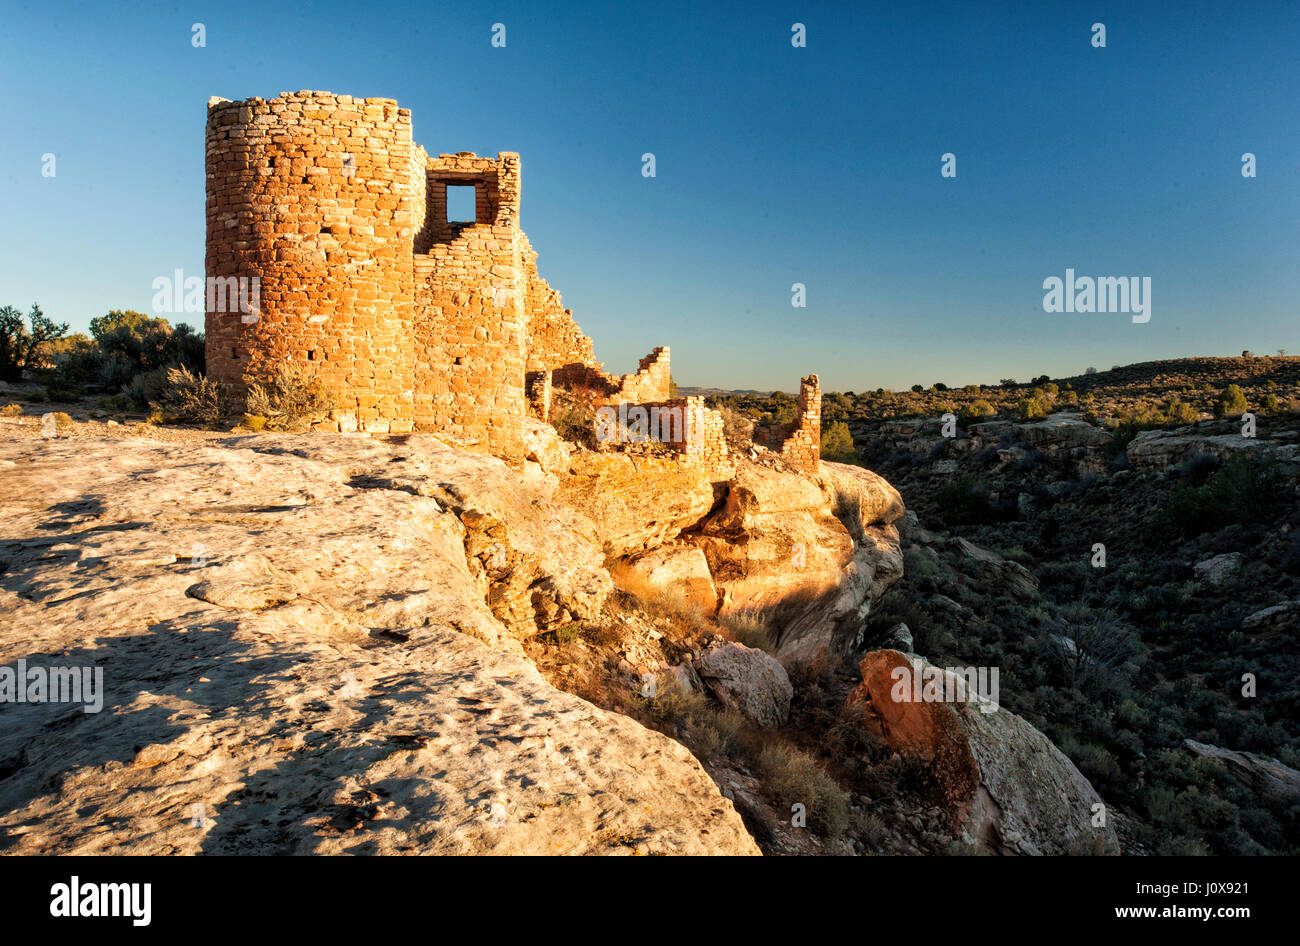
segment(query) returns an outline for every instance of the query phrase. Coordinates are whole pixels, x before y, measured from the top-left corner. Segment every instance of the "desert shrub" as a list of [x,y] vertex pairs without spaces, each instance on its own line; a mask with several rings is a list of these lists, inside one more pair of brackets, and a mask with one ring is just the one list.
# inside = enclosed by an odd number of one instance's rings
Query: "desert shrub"
[[245,413],[266,418],[266,429],[286,431],[301,431],[328,414],[332,406],[319,379],[297,362],[285,362],[277,366],[275,373],[268,383],[251,385],[245,399]]
[[163,422],[215,424],[222,418],[224,407],[220,384],[201,375],[195,375],[185,366],[166,369],[166,377],[157,400],[150,402],[150,406]]
[[949,524],[974,524],[990,522],[996,518],[996,511],[990,501],[987,488],[983,483],[968,475],[945,483],[936,493],[937,503],[944,521]]
[[259,432],[265,428],[267,423],[267,418],[263,416],[250,414],[245,414],[241,422],[244,427],[255,432]]
[[767,623],[762,614],[756,611],[739,611],[722,617],[718,620],[731,634],[733,640],[746,646],[770,652],[774,652],[775,648]]
[[36,368],[39,349],[66,334],[69,326],[65,323],[57,324],[45,316],[37,304],[33,303],[25,325],[21,311],[13,306],[0,307],[0,381],[11,382],[21,382],[24,368]]
[[135,409],[142,410],[160,403],[164,399],[166,390],[169,384],[169,368],[157,368],[152,370],[132,375],[122,387],[121,396]]
[[52,358],[56,365],[54,375],[58,384],[71,387],[94,384],[111,392],[125,391],[140,374],[153,374],[143,389],[137,386],[131,396],[137,407],[143,408],[150,393],[155,395],[166,378],[166,368],[182,365],[193,374],[202,374],[204,369],[204,338],[185,323],[174,327],[166,320],[130,310],[113,310],[103,316],[92,318],[90,325],[91,337],[76,336]]
[[1186,482],[1194,486],[1202,485],[1221,467],[1222,461],[1213,454],[1198,452],[1187,458],[1180,468],[1180,476]]
[[936,553],[927,547],[917,546],[909,546],[904,551],[904,575],[911,579],[934,579],[943,573]]
[[1195,423],[1198,419],[1199,413],[1193,406],[1183,401],[1175,395],[1168,402],[1166,410],[1166,418],[1168,423],[1184,425]]
[[969,404],[964,406],[958,416],[959,423],[964,427],[980,422],[996,415],[996,410],[986,399],[980,398]]
[[847,828],[849,819],[848,796],[825,771],[813,756],[786,744],[773,743],[764,747],[758,757],[758,765],[763,777],[765,791],[777,801],[779,808],[787,812],[795,804],[805,804],[810,826],[825,837],[838,837]]
[[728,443],[742,445],[752,442],[754,424],[751,419],[739,411],[725,405],[720,405],[716,408],[722,416],[724,436]]
[[1261,400],[1261,404],[1264,410],[1270,412],[1276,412],[1279,408],[1279,400],[1276,395],[1269,393],[1264,395]]
[[10,403],[1,408],[0,409],[0,415],[7,416],[15,416],[23,414],[23,408],[18,403]]
[[846,423],[839,421],[829,425],[821,434],[821,455],[823,459],[838,462],[853,462],[858,458],[853,439]]
[[1248,410],[1248,405],[1245,395],[1239,385],[1229,384],[1220,394],[1215,403],[1214,410],[1215,416],[1220,418],[1240,415]]
[[890,837],[889,829],[883,820],[872,811],[861,816],[857,821],[854,833],[869,849],[880,850]]
[[1028,397],[1022,399],[1018,402],[1017,411],[1021,421],[1032,421],[1044,419],[1053,407],[1050,400],[1040,388],[1034,388]]

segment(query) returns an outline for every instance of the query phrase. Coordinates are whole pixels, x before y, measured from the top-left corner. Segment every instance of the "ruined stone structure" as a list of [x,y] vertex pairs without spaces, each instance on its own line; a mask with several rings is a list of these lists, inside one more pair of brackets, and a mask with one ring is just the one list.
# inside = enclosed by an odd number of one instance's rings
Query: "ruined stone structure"
[[754,441],[782,454],[783,458],[795,468],[807,472],[816,472],[820,458],[821,393],[817,375],[811,375],[802,379],[795,419],[788,424],[754,428]]
[[[430,155],[414,143],[410,112],[392,100],[304,91],[271,99],[209,100],[206,136],[207,210],[207,276],[258,279],[260,308],[254,313],[218,311],[210,299],[206,317],[207,375],[237,390],[273,379],[281,364],[299,362],[320,382],[334,410],[318,427],[346,432],[432,431],[464,445],[516,460],[522,451],[524,418],[549,419],[553,387],[581,392],[592,406],[627,403],[679,410],[687,423],[664,439],[687,461],[724,465],[727,454],[721,416],[697,398],[673,398],[669,348],[656,348],[626,377],[606,374],[560,296],[537,272],[537,254],[520,228],[521,168],[518,154],[504,151],[493,158],[466,153]],[[782,439],[790,462],[816,467],[820,392],[800,425]],[[451,186],[474,188],[474,220],[448,220],[448,190]]]

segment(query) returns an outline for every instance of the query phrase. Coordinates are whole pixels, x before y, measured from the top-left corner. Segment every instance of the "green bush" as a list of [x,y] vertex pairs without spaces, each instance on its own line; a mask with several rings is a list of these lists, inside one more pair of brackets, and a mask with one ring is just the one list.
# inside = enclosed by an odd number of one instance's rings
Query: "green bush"
[[1171,491],[1164,507],[1156,511],[1151,520],[1154,534],[1189,538],[1236,523],[1246,524],[1269,521],[1277,512],[1278,474],[1271,462],[1237,454],[1230,457],[1202,487],[1180,484]]
[[1052,402],[1041,388],[1032,388],[1028,397],[1020,400],[1017,406],[1019,418],[1023,421],[1032,421],[1044,419],[1052,408]]
[[995,511],[990,501],[986,485],[972,477],[967,476],[944,483],[936,493],[936,499],[944,521],[951,525],[987,523],[996,519]]
[[996,409],[986,399],[980,398],[969,404],[964,406],[958,416],[959,423],[964,427],[981,422],[996,415]]
[[1221,393],[1215,403],[1214,414],[1219,418],[1237,416],[1247,411],[1248,405],[1245,395],[1241,388],[1235,384],[1229,384]]
[[33,304],[24,325],[22,313],[15,306],[0,307],[0,381],[11,382],[21,382],[24,369],[37,367],[38,353],[42,347],[66,334],[69,326],[65,323],[57,324],[45,316],[37,304]]
[[1200,415],[1193,406],[1183,401],[1175,395],[1168,403],[1166,410],[1166,418],[1168,423],[1183,425],[1195,423]]
[[143,409],[151,395],[156,396],[166,377],[166,369],[173,366],[183,366],[196,376],[204,372],[204,337],[184,323],[173,328],[166,319],[152,317],[130,310],[113,310],[105,315],[92,319],[90,325],[91,337],[75,336],[50,357],[56,363],[55,376],[59,384],[65,386],[98,385],[110,392],[126,391],[138,376],[152,373],[153,377],[132,391],[131,396],[137,408]]
[[821,432],[821,458],[837,462],[854,462],[857,458],[857,450],[846,422],[840,421],[831,424]]

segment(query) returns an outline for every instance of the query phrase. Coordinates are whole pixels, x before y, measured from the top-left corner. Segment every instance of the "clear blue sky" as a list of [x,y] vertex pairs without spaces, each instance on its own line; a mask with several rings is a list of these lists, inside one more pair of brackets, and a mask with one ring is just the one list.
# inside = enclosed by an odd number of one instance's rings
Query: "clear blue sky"
[[[670,344],[679,384],[795,390],[799,376],[815,370],[830,391],[984,382],[1161,358],[1300,348],[1300,17],[1296,3],[748,4],[481,4],[255,3],[79,4],[5,1],[0,49],[0,304],[40,305],[78,331],[111,307],[150,311],[153,279],[178,269],[201,275],[204,257],[204,120],[209,95],[235,99],[303,88],[393,98],[412,110],[416,140],[430,151],[520,152],[524,169],[522,224],[539,251],[541,273],[561,292],[609,370],[627,371],[656,344]],[[1044,313],[1042,280],[1070,267],[1082,275],[1151,276],[1152,321],[1134,325],[1127,314]],[[1241,177],[1241,153],[1257,154],[1258,178]],[[806,23],[807,48],[791,47],[791,23]],[[957,155],[957,178],[940,177],[942,153]],[[791,307],[791,284],[807,285],[807,308]],[[1092,48],[1090,25],[1105,23],[1107,48]],[[657,155],[657,178],[641,176],[642,153]],[[506,24],[506,48],[490,46],[492,23]],[[41,177],[42,154],[56,154],[57,177]],[[191,46],[192,23],[205,23],[207,47]]]

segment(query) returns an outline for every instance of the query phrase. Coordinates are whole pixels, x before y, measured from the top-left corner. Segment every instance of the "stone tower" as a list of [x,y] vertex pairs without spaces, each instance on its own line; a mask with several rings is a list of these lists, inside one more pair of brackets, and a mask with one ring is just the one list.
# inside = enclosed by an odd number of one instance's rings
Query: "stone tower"
[[271,377],[280,362],[299,361],[321,380],[335,408],[333,419],[340,430],[409,431],[413,425],[413,245],[417,227],[423,224],[425,197],[423,154],[413,146],[410,112],[387,100],[302,92],[269,100],[209,101],[206,136],[207,210],[207,276],[260,279],[260,312],[214,312],[211,303],[206,318],[207,375],[238,387]]

